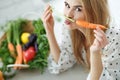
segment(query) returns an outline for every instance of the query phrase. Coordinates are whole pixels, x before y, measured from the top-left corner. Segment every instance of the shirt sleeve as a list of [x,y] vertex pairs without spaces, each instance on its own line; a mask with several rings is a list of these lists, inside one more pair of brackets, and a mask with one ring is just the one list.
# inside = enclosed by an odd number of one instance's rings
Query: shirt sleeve
[[50,72],[51,73],[55,74],[59,74],[59,73],[64,71],[73,66],[76,62],[75,55],[74,57],[73,51],[71,39],[70,33],[68,29],[67,28],[63,28],[62,31],[62,41],[60,45],[59,44],[60,51],[61,49],[60,57],[58,61],[58,63],[54,62],[53,58],[51,54],[51,52],[48,59],[48,69]]
[[109,41],[109,43],[103,50],[103,55],[102,59],[103,65],[103,70],[101,75],[100,80],[119,80],[120,78],[120,28],[117,28],[113,27],[107,31],[107,37]]

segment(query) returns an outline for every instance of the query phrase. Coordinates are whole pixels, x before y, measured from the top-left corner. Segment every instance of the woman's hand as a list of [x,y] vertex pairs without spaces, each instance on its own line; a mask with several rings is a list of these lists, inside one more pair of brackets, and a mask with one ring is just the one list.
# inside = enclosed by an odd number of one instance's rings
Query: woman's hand
[[105,33],[98,27],[97,26],[96,30],[94,30],[95,35],[94,33],[95,38],[93,43],[91,47],[90,48],[90,52],[93,53],[99,53],[103,47],[104,48],[108,43],[108,40]]
[[90,70],[90,80],[99,80],[100,77],[102,72],[103,68],[101,57],[101,53],[100,55],[101,51],[101,49],[105,47],[108,43],[108,40],[105,33],[98,27],[97,26],[96,30],[94,30],[95,35],[94,33],[95,38],[92,45],[91,44],[90,50],[90,54],[91,52],[90,57],[90,65],[91,63]]
[[53,33],[54,29],[54,20],[52,14],[52,10],[50,5],[47,5],[47,6],[43,14],[42,19],[44,25],[47,33],[50,34],[48,33]]

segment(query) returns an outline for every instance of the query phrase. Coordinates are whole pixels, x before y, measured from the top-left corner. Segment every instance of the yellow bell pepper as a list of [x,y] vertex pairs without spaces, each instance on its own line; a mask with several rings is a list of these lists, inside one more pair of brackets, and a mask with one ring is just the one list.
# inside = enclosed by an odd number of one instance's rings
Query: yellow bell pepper
[[22,43],[25,44],[29,42],[29,39],[30,33],[26,32],[24,33],[22,33],[21,38]]

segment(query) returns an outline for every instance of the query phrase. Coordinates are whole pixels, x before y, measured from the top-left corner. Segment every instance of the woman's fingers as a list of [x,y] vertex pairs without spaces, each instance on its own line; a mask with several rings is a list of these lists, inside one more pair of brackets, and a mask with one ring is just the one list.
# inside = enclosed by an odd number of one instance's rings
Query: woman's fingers
[[50,14],[51,14],[52,10],[51,12],[51,6],[49,5],[48,4],[43,14],[42,19],[44,21],[45,21],[47,16]]
[[96,45],[97,47],[99,45],[100,47],[102,44],[103,40],[95,34],[94,34],[96,42],[98,45]]
[[46,22],[50,19],[51,15],[50,13],[46,16],[45,21]]
[[43,13],[42,18],[41,16],[45,29],[48,34],[49,33],[54,31],[54,20],[52,14],[52,9],[50,5],[47,5],[47,6],[44,12]]
[[96,39],[98,38],[95,38],[94,43],[93,45],[96,46],[100,46],[100,44],[98,40]]
[[52,14],[51,11],[51,9],[50,9],[47,11],[46,12],[43,17],[45,18],[49,15]]
[[98,44],[99,42],[99,46],[101,46],[101,48],[105,47],[108,43],[107,37],[106,36],[104,32],[99,28],[98,28],[95,30],[94,31],[95,35],[94,33],[95,39],[97,39],[98,42],[99,40]]
[[52,8],[51,7],[50,5],[47,5],[45,10],[43,14],[47,13],[45,12],[47,11]]

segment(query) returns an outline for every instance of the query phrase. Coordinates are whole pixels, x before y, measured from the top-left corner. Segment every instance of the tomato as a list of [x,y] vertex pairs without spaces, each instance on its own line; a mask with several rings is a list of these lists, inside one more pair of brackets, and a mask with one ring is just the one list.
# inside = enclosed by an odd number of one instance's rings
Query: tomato
[[34,47],[32,46],[31,46],[25,51],[23,51],[24,62],[26,63],[32,60],[35,56],[36,52]]
[[21,38],[22,43],[25,44],[29,42],[29,39],[30,33],[24,32],[26,33],[22,33]]

